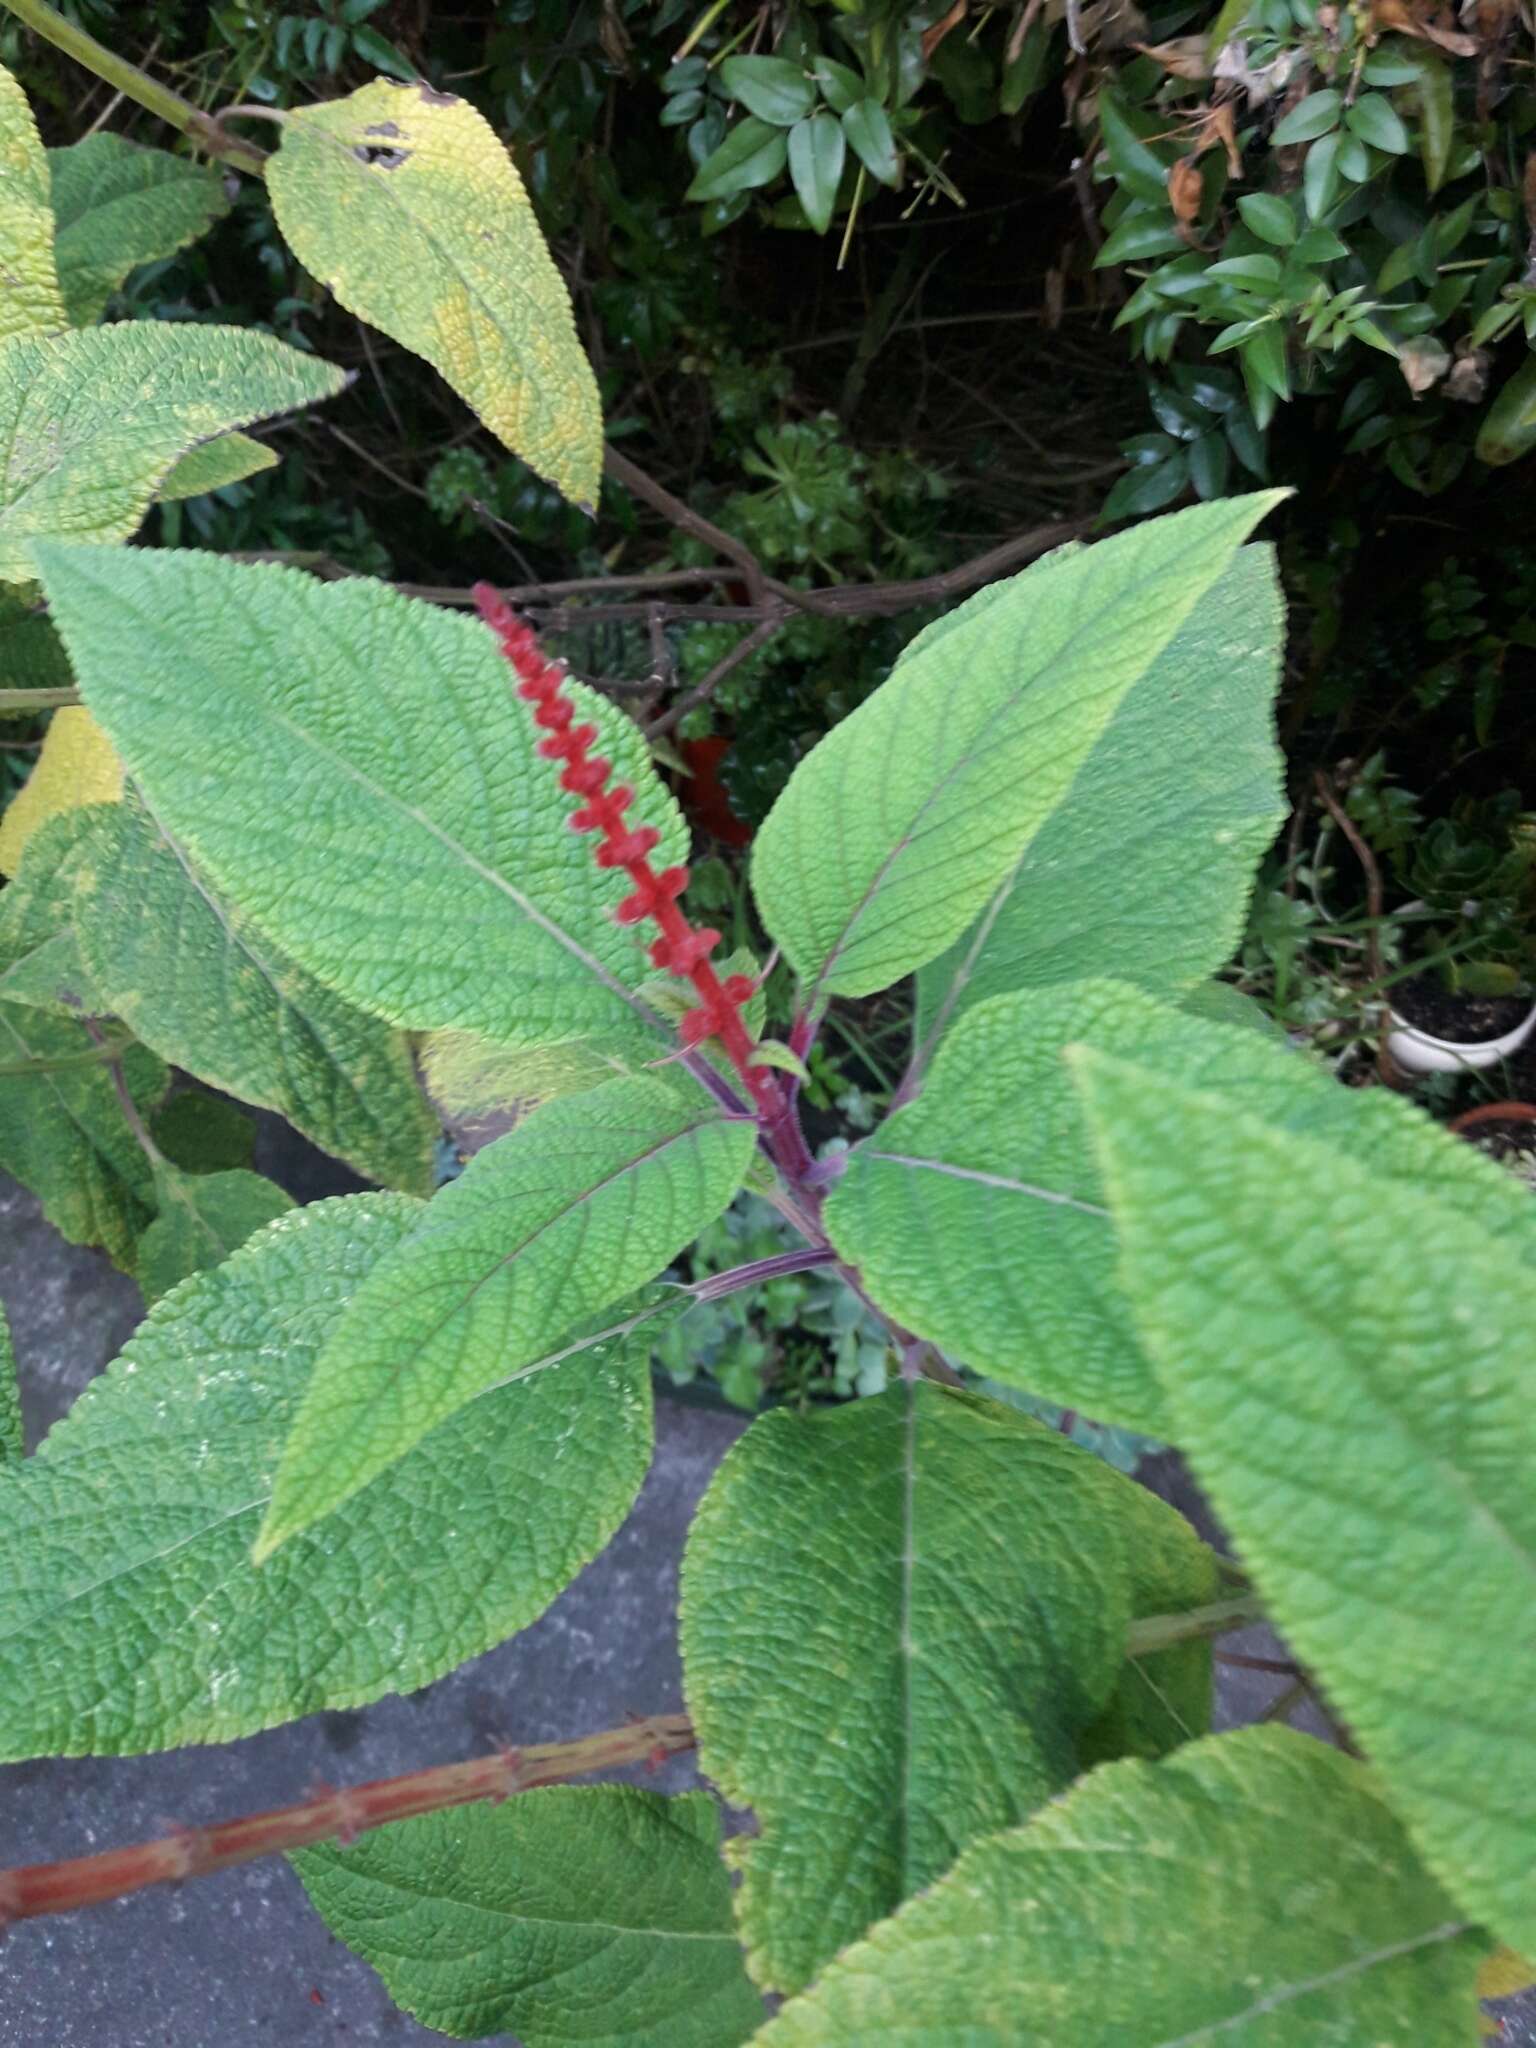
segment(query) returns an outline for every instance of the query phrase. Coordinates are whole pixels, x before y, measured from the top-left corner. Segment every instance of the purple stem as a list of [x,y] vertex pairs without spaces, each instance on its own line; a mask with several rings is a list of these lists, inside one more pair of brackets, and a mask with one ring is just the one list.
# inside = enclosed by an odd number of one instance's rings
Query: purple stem
[[807,1246],[802,1248],[754,1261],[694,1283],[691,1290],[696,1300],[707,1301],[718,1299],[745,1288],[780,1276],[814,1269],[835,1263],[838,1255],[828,1246]]

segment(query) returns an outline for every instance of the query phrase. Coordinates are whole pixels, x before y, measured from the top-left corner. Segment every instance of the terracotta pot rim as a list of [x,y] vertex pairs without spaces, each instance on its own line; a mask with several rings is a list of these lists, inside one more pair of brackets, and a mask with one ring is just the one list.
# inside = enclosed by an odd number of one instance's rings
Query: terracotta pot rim
[[1464,1112],[1447,1122],[1446,1129],[1452,1133],[1462,1134],[1491,1122],[1524,1122],[1536,1125],[1536,1103],[1517,1101],[1500,1101],[1489,1104],[1481,1105]]

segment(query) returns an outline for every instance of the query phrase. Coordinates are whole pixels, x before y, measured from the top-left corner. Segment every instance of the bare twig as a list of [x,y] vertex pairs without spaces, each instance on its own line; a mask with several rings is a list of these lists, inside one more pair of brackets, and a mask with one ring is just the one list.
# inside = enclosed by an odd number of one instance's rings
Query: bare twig
[[683,1714],[664,1714],[573,1741],[516,1749],[337,1790],[323,1789],[305,1801],[205,1827],[177,1828],[165,1837],[97,1855],[0,1870],[0,1928],[9,1922],[68,1911],[331,1839],[348,1842],[361,1833],[393,1821],[478,1801],[497,1803],[514,1794],[599,1771],[661,1759],[694,1746],[693,1724]]
[[718,662],[711,669],[694,689],[645,727],[645,736],[653,741],[675,728],[685,717],[708,701],[720,683],[734,670],[749,659],[777,633],[783,623],[783,613],[763,620]]
[[1379,866],[1371,849],[1341,803],[1327,774],[1320,769],[1315,772],[1314,783],[1319,798],[1352,849],[1363,871],[1366,883],[1368,915],[1372,921],[1367,933],[1367,964],[1373,985],[1379,985],[1384,977],[1380,941],[1380,924],[1384,911],[1384,895]]

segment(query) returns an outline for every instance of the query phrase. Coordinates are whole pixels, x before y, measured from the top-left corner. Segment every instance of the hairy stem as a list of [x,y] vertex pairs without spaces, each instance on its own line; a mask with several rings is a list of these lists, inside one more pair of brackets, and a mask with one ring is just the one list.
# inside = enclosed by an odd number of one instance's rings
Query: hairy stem
[[28,27],[117,90],[185,134],[200,150],[252,175],[263,176],[264,153],[254,145],[224,134],[212,119],[188,101],[100,43],[43,0],[4,0],[4,5]]
[[569,1742],[530,1746],[335,1790],[324,1788],[297,1804],[199,1828],[176,1828],[165,1837],[96,1855],[0,1870],[0,1924],[79,1909],[157,1885],[174,1882],[331,1839],[347,1844],[362,1832],[404,1818],[483,1800],[495,1803],[523,1791],[622,1766],[653,1762],[695,1746],[694,1730],[686,1714],[662,1714]]

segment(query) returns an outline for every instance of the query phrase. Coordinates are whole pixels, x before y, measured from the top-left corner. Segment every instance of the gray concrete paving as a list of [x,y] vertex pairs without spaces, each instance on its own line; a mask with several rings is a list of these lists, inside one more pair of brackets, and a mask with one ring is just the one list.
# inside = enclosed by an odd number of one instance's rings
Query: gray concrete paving
[[[0,1864],[84,1852],[303,1797],[316,1779],[350,1783],[473,1754],[511,1740],[552,1740],[682,1704],[673,1626],[678,1559],[691,1513],[721,1455],[744,1427],[742,1418],[666,1400],[659,1404],[657,1460],[630,1517],[608,1548],[530,1630],[422,1692],[353,1712],[324,1714],[224,1747],[143,1758],[44,1760],[0,1768]],[[373,1973],[328,1935],[285,1863],[267,1862],[80,1914],[17,1926],[0,1952],[0,2048],[224,2048],[224,2044],[419,2044],[443,2040],[394,2009]],[[0,1177],[0,1289],[16,1338],[30,1446],[124,1342],[141,1312],[137,1290],[99,1255],[63,1245],[25,1192]],[[1260,1714],[1283,1680],[1224,1664],[1217,1725],[1234,1726]],[[341,1191],[348,1183],[303,1157],[284,1177],[301,1197]],[[1176,1463],[1164,1462],[1148,1475],[1158,1491],[1201,1518],[1204,1511]],[[1503,2038],[1508,2048],[1536,2048],[1536,2001],[1527,2001]],[[672,1792],[699,1782],[690,1759],[674,1758],[648,1783]],[[1261,1656],[1279,1650],[1268,1632],[1249,1631],[1223,1645]]]

